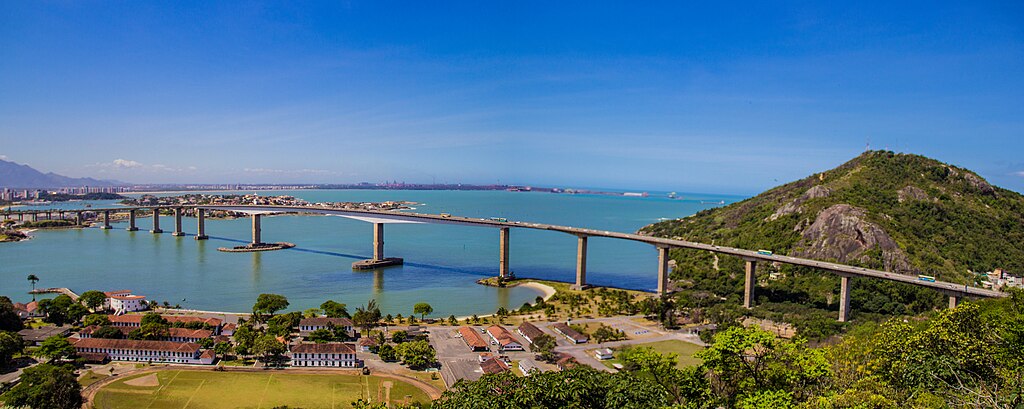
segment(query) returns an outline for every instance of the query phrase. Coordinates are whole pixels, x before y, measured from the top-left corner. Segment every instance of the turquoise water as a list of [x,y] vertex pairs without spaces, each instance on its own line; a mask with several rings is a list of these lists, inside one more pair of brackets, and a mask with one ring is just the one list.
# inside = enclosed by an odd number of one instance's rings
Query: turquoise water
[[[342,217],[283,215],[263,218],[263,241],[285,241],[297,244],[295,249],[260,253],[222,253],[215,249],[250,240],[250,220],[207,220],[208,241],[195,241],[196,220],[188,217],[184,222],[186,237],[172,237],[173,218],[165,215],[160,222],[165,234],[150,234],[151,218],[138,218],[139,232],[125,232],[125,223],[117,223],[112,230],[97,229],[38,231],[30,241],[0,244],[0,292],[17,301],[29,300],[27,274],[40,276],[39,287],[69,287],[76,291],[129,289],[153,299],[196,309],[220,311],[248,311],[259,293],[278,293],[287,296],[293,309],[306,309],[331,298],[355,307],[374,297],[386,313],[408,315],[417,301],[432,304],[436,316],[493,313],[498,307],[515,308],[539,294],[528,288],[497,289],[474,284],[477,279],[498,274],[498,230],[489,228],[425,224],[388,224],[385,229],[386,256],[404,257],[406,265],[368,272],[351,271],[350,264],[372,255],[372,225]],[[491,217],[629,232],[664,218],[682,217],[716,205],[699,203],[704,200],[733,202],[737,197],[684,194],[682,199],[489,191],[411,191],[303,190],[270,192],[266,195],[290,194],[313,202],[340,201],[377,202],[390,200],[415,201],[416,212]],[[588,283],[646,290],[655,289],[656,251],[651,245],[611,239],[590,238],[588,253]],[[569,281],[575,278],[576,236],[553,232],[513,228],[511,232],[510,267],[517,276]],[[71,202],[52,207],[84,208],[85,202]],[[96,208],[112,202],[88,202]]]

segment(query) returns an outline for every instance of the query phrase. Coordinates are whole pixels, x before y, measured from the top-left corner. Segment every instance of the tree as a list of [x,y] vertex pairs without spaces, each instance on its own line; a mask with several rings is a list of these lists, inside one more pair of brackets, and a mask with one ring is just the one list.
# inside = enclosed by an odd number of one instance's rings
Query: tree
[[269,334],[265,334],[256,339],[252,352],[257,355],[262,355],[265,362],[276,362],[280,356],[287,351],[287,347],[274,336]]
[[0,331],[0,366],[7,366],[10,362],[15,354],[21,353],[24,348],[24,344],[20,335],[16,333],[7,331]]
[[39,355],[52,361],[56,360],[69,358],[75,355],[75,350],[72,344],[65,338],[61,336],[51,336],[43,341],[36,353]]
[[27,279],[31,284],[33,295],[33,301],[35,301],[35,293],[34,295],[35,288],[35,284],[40,280],[37,276],[33,274],[28,274]]
[[485,375],[477,381],[471,382],[461,381],[444,393],[433,405],[438,409],[479,408],[531,409],[536,408],[577,408],[608,409],[617,408],[632,409],[668,407],[670,403],[665,392],[659,385],[627,373],[610,374],[581,366],[569,370],[536,373],[528,377],[519,377],[510,372],[493,375]]
[[104,314],[91,314],[84,317],[83,321],[83,325],[88,326],[102,326],[111,325],[111,322],[108,316]]
[[217,356],[223,357],[231,353],[232,349],[230,342],[217,342],[214,347],[214,351]]
[[144,314],[141,320],[140,325],[144,326],[148,324],[159,324],[167,327],[168,329],[170,326],[170,322],[161,315],[157,313],[153,312],[148,313]]
[[330,330],[325,328],[321,328],[309,333],[305,340],[311,341],[315,343],[326,343],[334,341],[334,333]]
[[65,314],[67,319],[71,322],[77,322],[90,313],[88,308],[80,304],[75,303],[68,306]]
[[63,367],[47,364],[41,364],[34,367],[26,368],[21,377],[21,382],[9,391],[5,396],[5,404],[12,407],[49,408],[56,409],[78,409],[82,404],[81,387],[72,371]]
[[597,343],[602,343],[608,341],[620,340],[626,336],[624,334],[606,325],[602,325],[593,332],[592,336]]
[[368,334],[370,329],[377,325],[380,321],[382,317],[375,300],[372,299],[364,306],[357,307],[356,311],[351,318],[354,325],[362,328]]
[[418,303],[414,305],[414,313],[421,315],[421,320],[427,315],[433,312],[433,308],[430,304],[423,302],[425,303]]
[[395,331],[392,335],[391,339],[393,343],[400,344],[406,341],[408,337],[408,333],[405,331],[398,330],[400,331]]
[[289,303],[286,297],[276,294],[260,294],[258,297],[256,302],[253,307],[253,318],[258,322],[264,322],[264,315],[272,315],[288,307]]
[[384,344],[379,347],[378,351],[378,355],[380,359],[386,362],[391,362],[399,360],[400,358],[397,352],[394,347],[389,344]]
[[92,337],[96,338],[113,339],[119,339],[124,338],[124,333],[117,328],[107,325],[99,328],[93,331]]
[[557,358],[554,349],[557,345],[556,339],[548,334],[541,334],[533,339],[532,346],[533,344],[533,351],[539,355],[541,360],[548,362],[554,362]]
[[328,300],[321,304],[320,308],[324,313],[327,317],[336,318],[352,318],[347,310],[346,304],[340,303],[332,300]]
[[255,343],[259,333],[253,328],[252,323],[247,321],[239,324],[236,329],[233,336],[236,344],[235,349],[236,353],[243,356],[252,354]]
[[169,337],[169,325],[154,321],[143,323],[140,327],[129,332],[128,337],[129,339],[138,340],[163,340]]
[[107,297],[105,293],[95,290],[85,291],[79,298],[79,301],[92,311],[98,311],[103,305],[106,301]]
[[273,316],[267,322],[266,332],[273,335],[283,337],[288,337],[291,333],[293,328],[297,327],[301,321],[303,315],[299,312],[290,312],[290,313]]
[[448,324],[451,326],[456,326],[458,325],[458,321],[454,315],[450,315],[448,318]]
[[[43,299],[38,302],[39,308],[46,316],[45,320],[58,326],[73,321],[68,315],[70,306],[76,304],[68,295],[60,295],[52,299]],[[79,312],[75,311],[76,315]]]
[[302,313],[303,318],[312,318],[319,317],[323,315],[323,311],[321,309],[317,308],[309,308],[305,310]]
[[436,353],[431,345],[426,341],[421,340],[399,344],[395,349],[405,364],[414,369],[421,369],[433,366],[437,362],[436,357]]
[[16,332],[22,330],[24,325],[22,321],[9,298],[5,296],[0,296],[0,330]]

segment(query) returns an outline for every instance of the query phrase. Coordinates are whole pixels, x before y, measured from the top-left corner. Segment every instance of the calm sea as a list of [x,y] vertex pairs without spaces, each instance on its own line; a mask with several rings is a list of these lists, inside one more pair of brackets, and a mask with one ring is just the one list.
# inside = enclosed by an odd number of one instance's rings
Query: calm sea
[[[263,218],[263,241],[288,241],[298,245],[294,249],[260,253],[225,253],[215,250],[250,240],[250,220],[207,220],[208,241],[194,241],[195,218],[184,220],[186,237],[172,237],[173,218],[165,215],[160,222],[165,234],[150,234],[151,218],[138,219],[139,232],[125,232],[125,223],[114,224],[114,230],[88,229],[35,232],[32,240],[16,243],[0,243],[0,292],[19,302],[29,300],[27,274],[40,276],[38,287],[68,287],[76,291],[129,289],[153,299],[189,308],[218,311],[248,311],[259,293],[276,293],[288,296],[292,310],[314,307],[330,298],[354,307],[375,298],[385,313],[409,315],[415,302],[430,302],[437,316],[493,313],[498,307],[516,308],[539,294],[527,288],[497,289],[474,284],[477,279],[498,274],[498,230],[487,228],[424,224],[394,224],[385,226],[386,255],[405,258],[405,266],[356,273],[350,263],[372,255],[372,225],[340,217],[283,215]],[[259,193],[268,195],[289,194],[314,202],[343,201],[415,201],[415,212],[491,217],[629,232],[664,218],[682,217],[716,205],[701,202],[736,201],[740,197],[688,194],[674,200],[661,193],[646,198],[635,197],[492,191],[423,191],[302,190]],[[593,284],[647,290],[656,288],[656,250],[650,245],[612,239],[590,238],[587,280]],[[515,229],[511,231],[510,268],[517,276],[572,281],[575,273],[576,237],[562,233]],[[70,202],[51,207],[82,208],[86,202]],[[96,208],[113,202],[87,202]]]

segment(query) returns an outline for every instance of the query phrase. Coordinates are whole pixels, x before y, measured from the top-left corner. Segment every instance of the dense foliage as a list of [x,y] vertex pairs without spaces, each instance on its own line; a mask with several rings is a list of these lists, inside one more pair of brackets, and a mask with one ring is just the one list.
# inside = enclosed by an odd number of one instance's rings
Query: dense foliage
[[64,367],[47,364],[41,364],[34,367],[26,368],[21,377],[21,382],[4,395],[6,406],[17,407],[57,409],[78,409],[82,404],[81,387],[72,371]]
[[586,368],[539,374],[522,378],[510,374],[486,375],[477,382],[459,382],[434,405],[441,408],[631,408],[794,408],[817,409],[858,408],[936,408],[953,407],[1024,408],[1024,292],[1015,289],[1008,298],[965,303],[953,309],[930,313],[915,320],[893,319],[881,324],[867,321],[853,329],[835,344],[814,349],[801,339],[785,340],[761,329],[736,326],[716,333],[708,347],[694,355],[702,361],[701,365],[679,369],[675,356],[659,354],[651,348],[633,347],[617,353],[625,369],[615,375]]
[[[772,189],[750,199],[719,208],[702,211],[689,217],[659,223],[643,228],[642,233],[747,249],[767,249],[779,254],[801,255],[843,263],[914,274],[918,272],[932,275],[941,280],[974,285],[983,277],[973,273],[1003,268],[1011,272],[1024,272],[1024,195],[989,185],[975,173],[920,156],[875,151],[866,153],[837,168]],[[842,330],[833,320],[838,309],[839,277],[811,269],[762,263],[758,266],[759,284],[754,317],[793,323],[802,334],[814,340]],[[705,315],[735,315],[734,307],[714,305],[722,303],[734,304],[742,297],[743,261],[736,258],[677,248],[670,253],[676,264],[672,277],[681,307],[694,309]],[[943,295],[920,287],[876,280],[854,280],[852,299],[855,314],[862,319],[871,320],[893,315],[915,315],[942,306]],[[849,236],[850,249],[839,246],[812,247],[813,240],[803,235],[825,210],[846,204],[864,212],[845,214],[877,229],[877,239],[892,242],[893,248],[855,248],[872,240]],[[844,233],[824,228],[824,237],[834,239]]]

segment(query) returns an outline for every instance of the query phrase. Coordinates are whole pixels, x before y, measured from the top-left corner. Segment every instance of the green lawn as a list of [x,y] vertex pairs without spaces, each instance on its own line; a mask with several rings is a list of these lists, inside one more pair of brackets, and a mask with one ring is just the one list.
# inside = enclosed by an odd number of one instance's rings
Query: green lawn
[[[692,355],[704,347],[684,341],[672,340],[651,343],[637,344],[636,347],[651,347],[656,351],[663,354],[672,353],[676,354],[678,362],[676,367],[682,368],[701,364],[701,361]],[[606,366],[612,368],[614,363],[621,363],[618,358],[601,362]],[[613,354],[618,357],[618,350]]]
[[[106,386],[95,395],[95,407],[99,409],[121,408],[269,408],[285,405],[307,409],[320,408],[351,408],[350,402],[362,398],[377,402],[388,400],[392,403],[429,402],[428,396],[412,385],[396,380],[371,376],[337,374],[323,375],[290,374],[284,371],[269,371],[262,373],[198,371],[166,370],[157,372],[159,386],[134,386],[124,383],[146,375],[128,377]],[[390,383],[390,394],[386,393],[386,383]]]

